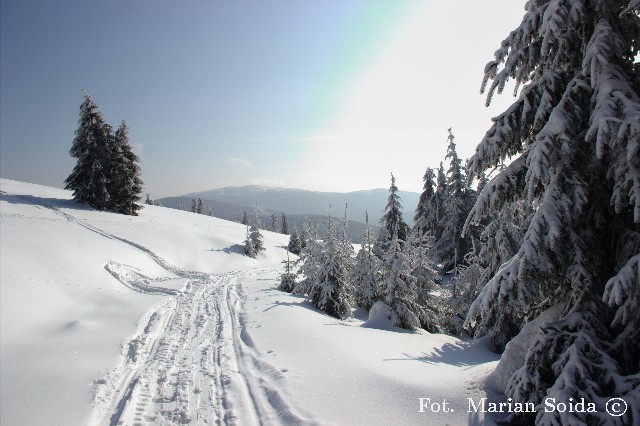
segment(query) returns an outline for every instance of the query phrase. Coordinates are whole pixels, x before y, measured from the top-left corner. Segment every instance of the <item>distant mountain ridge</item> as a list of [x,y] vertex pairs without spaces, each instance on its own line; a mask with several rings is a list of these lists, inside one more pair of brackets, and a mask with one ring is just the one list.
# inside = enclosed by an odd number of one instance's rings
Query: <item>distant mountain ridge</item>
[[[388,189],[376,189],[350,192],[346,193],[320,192],[299,189],[279,188],[251,185],[253,186],[228,187],[186,194],[181,196],[163,198],[157,201],[166,207],[190,210],[192,199],[202,199],[205,215],[210,211],[214,217],[240,222],[246,212],[250,221],[257,211],[264,229],[271,229],[271,215],[275,214],[277,218],[277,230],[281,230],[281,216],[284,212],[288,220],[289,232],[293,232],[294,228],[301,229],[305,220],[309,219],[319,233],[320,237],[324,237],[327,217],[344,218],[346,204],[347,208],[348,229],[347,233],[350,241],[357,242],[365,228],[365,211],[369,212],[369,223],[377,234],[379,222],[387,202]],[[411,225],[420,194],[406,191],[399,191],[403,206],[404,220]]]
[[[340,217],[344,217],[344,209],[347,204],[347,219],[365,223],[365,211],[369,211],[369,223],[376,226],[383,214],[389,193],[387,189],[381,189],[363,190],[343,193],[335,192],[322,192],[298,189],[282,188],[251,185],[250,186],[228,187],[186,194],[181,197],[199,198],[238,205],[253,209],[258,208],[282,212],[288,215],[314,215]],[[402,200],[404,220],[411,225],[420,194],[415,192],[399,191],[398,193]]]
[[[276,232],[280,232],[282,225],[281,220],[281,216],[283,212],[275,210],[243,206],[235,204],[212,200],[203,199],[204,214],[208,214],[211,210],[211,216],[240,223],[246,211],[249,221],[254,220],[256,210],[262,225],[262,229],[271,230],[271,215],[275,214],[277,219]],[[286,214],[290,234],[295,229],[301,230],[305,221],[309,220],[315,228],[321,238],[325,235],[326,229],[326,222],[327,216],[307,214]],[[169,197],[158,200],[162,206],[189,211],[191,208],[191,203],[194,197],[188,196],[181,197]],[[364,223],[349,220],[347,230],[347,234],[350,241],[357,243],[366,227]],[[376,233],[379,227],[372,224],[372,228]]]

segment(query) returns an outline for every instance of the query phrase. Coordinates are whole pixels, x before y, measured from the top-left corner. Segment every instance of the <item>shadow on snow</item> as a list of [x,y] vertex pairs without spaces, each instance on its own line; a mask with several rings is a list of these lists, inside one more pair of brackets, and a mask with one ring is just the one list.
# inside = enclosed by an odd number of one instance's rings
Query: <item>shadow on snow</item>
[[446,343],[440,347],[433,348],[432,352],[428,353],[424,352],[420,355],[415,355],[404,353],[405,358],[387,359],[387,361],[418,361],[430,364],[446,364],[461,367],[469,367],[499,360],[500,355],[490,351],[484,341],[474,341],[454,343]]

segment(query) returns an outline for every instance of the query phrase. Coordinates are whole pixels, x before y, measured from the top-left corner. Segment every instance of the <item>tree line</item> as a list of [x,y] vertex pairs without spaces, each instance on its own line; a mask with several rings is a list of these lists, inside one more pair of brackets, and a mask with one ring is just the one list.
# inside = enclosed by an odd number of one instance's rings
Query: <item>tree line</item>
[[428,168],[425,176],[424,189],[414,216],[414,227],[409,226],[404,220],[401,200],[395,178],[392,173],[388,199],[378,234],[374,235],[366,214],[366,227],[361,237],[359,250],[357,255],[346,237],[347,221],[329,218],[327,227],[329,231],[322,241],[311,223],[307,222],[300,233],[295,229],[290,238],[288,250],[299,255],[297,277],[291,273],[282,275],[282,289],[307,296],[312,303],[329,314],[341,318],[351,315],[351,308],[357,306],[369,310],[378,302],[386,303],[394,314],[393,321],[396,326],[409,329],[420,327],[432,332],[444,330],[460,333],[460,301],[470,299],[469,293],[478,292],[476,288],[459,287],[458,291],[450,292],[455,286],[440,287],[443,275],[453,276],[454,282],[460,270],[468,267],[468,263],[456,259],[465,259],[474,236],[461,237],[464,220],[477,193],[465,181],[455,147],[454,138],[450,128],[448,158],[452,158],[450,170],[445,174],[441,163],[439,187],[435,187],[434,172]]

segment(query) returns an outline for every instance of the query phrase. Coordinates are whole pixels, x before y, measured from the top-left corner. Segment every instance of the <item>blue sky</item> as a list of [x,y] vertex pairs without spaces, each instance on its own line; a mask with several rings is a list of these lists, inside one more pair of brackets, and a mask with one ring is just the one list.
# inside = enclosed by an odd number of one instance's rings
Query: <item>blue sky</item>
[[75,163],[68,153],[74,136],[83,89],[89,93],[113,127],[125,118],[130,126],[132,146],[140,156],[146,190],[154,198],[226,186],[258,184],[330,191],[346,191],[389,186],[389,172],[394,172],[400,189],[420,191],[425,167],[436,167],[445,156],[447,128],[453,127],[461,157],[468,157],[490,125],[490,118],[501,112],[514,99],[506,92],[487,110],[479,91],[484,66],[500,43],[520,22],[525,1],[503,0],[474,1],[420,0],[278,0],[103,1],[0,0],[0,176],[60,187]]

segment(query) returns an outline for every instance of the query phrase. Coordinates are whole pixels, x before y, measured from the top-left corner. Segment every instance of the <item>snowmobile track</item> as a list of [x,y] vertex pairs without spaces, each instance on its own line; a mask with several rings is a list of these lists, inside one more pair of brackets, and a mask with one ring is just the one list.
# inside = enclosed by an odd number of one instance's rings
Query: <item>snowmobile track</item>
[[93,425],[146,425],[211,424],[248,425],[304,423],[305,419],[291,410],[276,383],[284,378],[279,371],[258,358],[258,353],[249,337],[243,337],[245,330],[240,312],[242,300],[239,279],[250,273],[231,273],[219,275],[200,274],[199,278],[189,278],[188,290],[174,296],[152,308],[143,318],[135,335],[123,344],[123,361],[99,383],[94,401]]
[[278,381],[283,379],[282,373],[269,364],[259,359],[259,354],[245,328],[242,313],[242,292],[240,282],[242,278],[274,270],[258,270],[220,274],[210,274],[178,268],[146,248],[91,226],[91,230],[109,238],[118,240],[143,252],[164,269],[185,282],[182,292],[154,285],[160,281],[147,277],[131,266],[110,262],[104,266],[110,274],[128,288],[145,294],[160,294],[171,296],[156,305],[143,316],[134,335],[122,344],[122,362],[96,384],[91,423],[99,425],[171,425],[188,424],[249,425],[306,423],[305,419],[291,409],[283,390],[278,388]]
[[[134,267],[109,261],[103,266],[107,272],[130,290],[146,294],[168,296],[143,315],[134,334],[121,344],[121,362],[105,376],[94,381],[93,409],[88,423],[94,425],[179,425],[183,424],[206,425],[266,425],[311,424],[309,420],[292,408],[283,386],[278,383],[285,378],[281,372],[262,359],[245,326],[241,280],[250,276],[275,271],[270,269],[212,274],[184,269],[174,265],[144,246],[114,235],[40,200],[40,204],[65,220],[111,240],[115,240],[141,251],[166,271],[184,282],[183,291],[158,286],[163,280],[148,277]],[[20,197],[31,203],[29,197]]]

